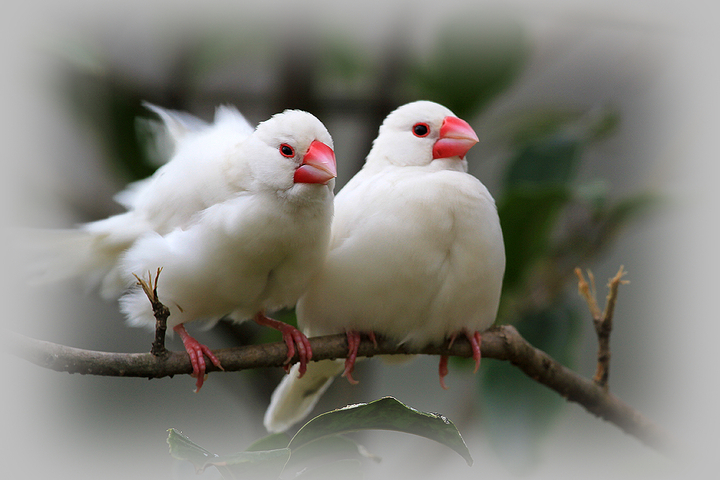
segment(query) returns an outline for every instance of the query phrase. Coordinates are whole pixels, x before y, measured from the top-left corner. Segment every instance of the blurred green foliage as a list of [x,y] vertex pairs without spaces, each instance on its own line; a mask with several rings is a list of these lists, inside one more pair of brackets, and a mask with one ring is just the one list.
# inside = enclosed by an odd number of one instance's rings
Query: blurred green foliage
[[[280,108],[313,107],[323,113],[351,116],[368,124],[367,147],[385,115],[401,103],[422,98],[443,103],[463,118],[473,119],[516,82],[533,50],[521,25],[511,22],[468,24],[462,20],[443,30],[427,52],[414,50],[400,42],[378,52],[369,52],[341,36],[310,42],[302,48],[282,40],[258,42],[254,35],[219,32],[189,41],[177,53],[175,72],[162,82],[148,85],[108,64],[97,69],[97,60],[75,62],[69,68],[64,92],[78,118],[97,131],[116,170],[129,181],[145,177],[156,168],[146,146],[136,141],[136,117],[151,117],[141,106],[141,99],[170,108],[187,109],[191,105],[235,104],[241,109],[263,107],[269,115]],[[565,294],[575,266],[587,266],[610,245],[622,227],[642,214],[655,200],[647,192],[619,200],[612,198],[601,182],[581,183],[575,178],[588,149],[618,131],[622,113],[609,106],[580,106],[575,110],[551,106],[519,106],[503,132],[508,153],[500,192],[494,192],[504,234],[507,264],[498,323],[513,323],[530,342],[572,368],[584,312],[577,311],[574,301]],[[529,379],[504,362],[485,361],[476,401],[492,445],[512,469],[523,470],[536,458],[538,444],[564,403],[560,397]],[[173,431],[170,436],[173,454],[198,464],[211,461],[226,473],[255,468],[277,468],[287,460],[290,448],[285,438],[272,449],[269,445],[231,457],[215,457]],[[201,86],[232,63],[259,73],[264,90],[231,84],[205,91]],[[342,460],[341,467],[346,474],[356,460]],[[293,311],[282,312],[282,321],[294,322]],[[357,168],[367,150],[358,153]],[[237,339],[248,339],[247,329]],[[382,409],[375,409],[373,415],[383,415]],[[365,418],[369,425],[378,419]]]
[[[486,359],[481,368],[481,383],[479,395],[482,426],[496,452],[510,470],[519,474],[526,473],[538,458],[538,440],[548,432],[566,401],[554,391],[532,380],[510,363]],[[564,298],[559,298],[556,303],[543,310],[526,314],[515,325],[527,341],[567,366],[573,366],[580,330],[581,314]]]
[[[651,196],[639,195],[616,203],[610,200],[606,189],[579,183],[575,178],[585,150],[610,135],[619,127],[620,114],[612,108],[603,108],[584,112],[555,111],[550,109],[527,113],[508,133],[511,153],[497,202],[505,243],[507,262],[499,318],[500,323],[513,323],[528,341],[572,369],[574,363],[582,322],[588,318],[586,311],[578,311],[577,303],[565,293],[565,287],[570,284],[574,268],[594,260],[612,240],[617,229],[651,203]],[[480,387],[483,423],[498,454],[512,471],[523,472],[537,459],[538,440],[545,434],[564,404],[564,399],[528,378],[506,362],[486,362]]]
[[471,118],[475,115],[501,92],[508,88],[522,71],[524,64],[530,53],[530,47],[523,28],[517,23],[510,21],[486,21],[477,23],[477,19],[465,19],[454,23],[452,28],[447,28],[440,33],[428,58],[412,65],[409,69],[409,83],[417,88],[419,98],[425,98],[443,104],[460,117]]

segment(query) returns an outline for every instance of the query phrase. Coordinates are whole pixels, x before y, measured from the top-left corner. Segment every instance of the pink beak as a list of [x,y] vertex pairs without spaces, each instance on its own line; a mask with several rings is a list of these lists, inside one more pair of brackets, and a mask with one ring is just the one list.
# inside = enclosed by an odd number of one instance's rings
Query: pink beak
[[294,179],[294,183],[312,183],[327,184],[329,181],[337,176],[337,170],[334,152],[329,146],[319,141],[315,140],[311,144],[304,156],[302,164],[295,170]]
[[439,139],[435,143],[433,149],[433,159],[446,158],[457,156],[462,159],[470,148],[476,144],[479,140],[475,132],[467,122],[456,117],[448,116],[444,118],[440,131]]

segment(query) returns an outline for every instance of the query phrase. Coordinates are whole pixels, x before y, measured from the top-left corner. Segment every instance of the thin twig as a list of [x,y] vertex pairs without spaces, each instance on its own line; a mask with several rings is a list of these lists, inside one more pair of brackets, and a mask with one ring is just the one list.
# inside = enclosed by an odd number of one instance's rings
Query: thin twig
[[583,296],[587,303],[594,322],[600,321],[602,317],[602,313],[597,303],[594,276],[590,270],[587,271],[588,277],[590,281],[590,286],[583,276],[581,268],[576,268],[575,272],[578,277],[578,286],[579,294]]
[[609,388],[609,375],[611,354],[610,349],[610,339],[615,305],[617,300],[619,285],[629,283],[627,280],[621,280],[626,273],[621,265],[616,275],[609,281],[605,309],[601,312],[597,303],[593,274],[588,270],[588,276],[592,284],[592,289],[585,280],[580,269],[576,267],[575,272],[579,279],[578,284],[579,292],[585,299],[588,305],[598,339],[597,366],[593,381],[607,392]]
[[148,280],[147,282],[133,273],[139,286],[143,289],[151,304],[156,322],[155,335],[151,349],[151,354],[157,357],[165,357],[169,354],[165,346],[165,339],[167,327],[167,320],[170,314],[169,309],[158,299],[157,288],[158,282],[162,267],[159,267],[156,273],[154,283],[151,272],[148,272]]
[[[510,361],[531,378],[556,391],[565,398],[581,405],[590,412],[616,425],[654,449],[667,453],[673,452],[671,438],[658,426],[639,412],[591,381],[570,370],[530,344],[511,326],[505,325],[492,328],[484,333],[481,347],[482,357]],[[64,372],[99,375],[155,378],[193,372],[186,352],[171,352],[162,360],[148,353],[114,353],[87,351],[28,338],[8,331],[4,336],[10,343],[7,347],[16,355],[42,367]],[[264,367],[282,367],[286,359],[287,349],[284,341],[267,344],[244,346],[218,350],[214,352],[227,372]],[[459,338],[451,345],[432,345],[416,350],[377,336],[375,346],[372,341],[363,339],[358,349],[358,356],[409,354],[447,355],[466,357],[472,357],[472,347],[465,338]],[[314,360],[344,358],[347,353],[347,342],[344,334],[310,338]],[[208,364],[208,372],[219,371],[214,365]]]

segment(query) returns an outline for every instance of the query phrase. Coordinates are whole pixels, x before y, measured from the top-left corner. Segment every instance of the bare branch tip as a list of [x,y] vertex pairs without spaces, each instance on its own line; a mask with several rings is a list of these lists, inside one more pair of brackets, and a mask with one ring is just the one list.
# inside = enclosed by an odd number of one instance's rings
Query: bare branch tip
[[585,300],[587,304],[594,321],[599,321],[601,314],[601,312],[597,303],[596,295],[595,282],[594,276],[588,268],[587,272],[590,283],[587,282],[584,277],[580,268],[576,268],[575,272],[579,279],[578,288],[579,293]]
[[585,279],[581,269],[577,266],[574,270],[575,273],[578,278],[578,291],[580,295],[583,295],[583,293],[588,287],[588,285]]
[[[156,291],[157,293],[157,289],[160,273],[162,272],[163,268],[164,267],[158,267],[156,272],[154,285],[153,286],[153,292],[155,293],[155,297],[157,298]],[[149,277],[152,282],[152,278],[149,271]]]
[[138,274],[133,273],[133,275],[136,279],[137,281],[137,285],[139,285],[148,298],[152,301],[152,291],[150,287],[147,283],[147,282],[137,275]]
[[618,271],[615,276],[611,279],[610,278],[610,282],[607,286],[612,287],[613,285],[622,284],[627,284],[631,282],[628,280],[623,279],[623,278],[628,272],[625,270],[623,265],[621,265]]
[[587,271],[588,277],[590,281],[591,291],[593,298],[597,298],[597,292],[595,279],[594,275],[590,269],[587,269]]

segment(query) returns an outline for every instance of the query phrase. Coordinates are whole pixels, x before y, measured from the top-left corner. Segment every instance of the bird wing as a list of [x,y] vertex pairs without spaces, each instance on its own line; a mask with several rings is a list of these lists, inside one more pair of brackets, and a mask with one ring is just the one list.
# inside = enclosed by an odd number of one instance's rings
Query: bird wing
[[222,106],[217,109],[213,124],[208,124],[187,113],[168,110],[148,104],[163,120],[167,134],[172,140],[174,152],[170,161],[158,169],[151,177],[131,184],[116,196],[117,200],[158,233],[166,233],[175,228],[186,228],[197,213],[212,205],[223,201],[238,193],[237,183],[231,189],[225,179],[223,164],[233,161],[242,161],[241,145],[253,132],[253,128],[234,107]]

